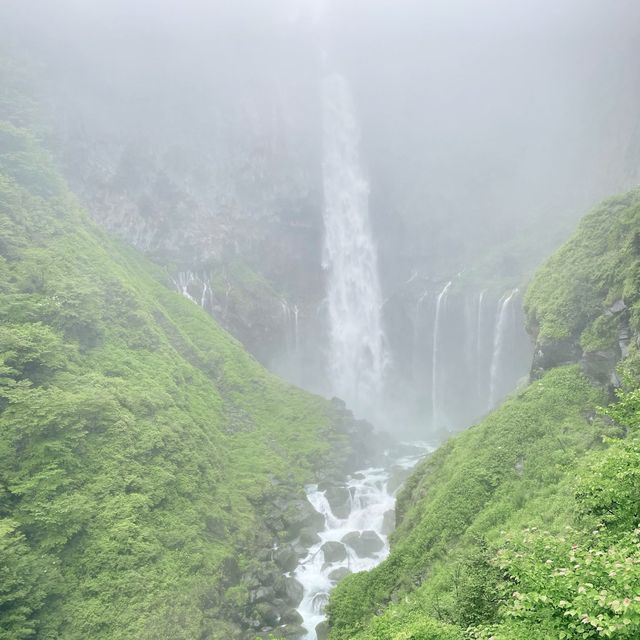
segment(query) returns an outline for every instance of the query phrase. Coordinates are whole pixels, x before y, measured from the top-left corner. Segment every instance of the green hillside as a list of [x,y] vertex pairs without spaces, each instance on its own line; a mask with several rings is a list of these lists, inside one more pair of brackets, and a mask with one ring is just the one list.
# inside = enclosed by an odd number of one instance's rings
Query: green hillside
[[[640,291],[638,241],[640,230],[640,193],[633,192],[607,202],[584,219],[575,236],[538,272],[526,299],[528,318],[539,339],[538,379],[476,426],[452,439],[426,460],[409,480],[398,498],[398,528],[394,535],[391,556],[373,571],[348,577],[336,589],[329,605],[332,640],[532,640],[594,638],[637,639],[640,635],[640,527],[640,358],[638,354],[637,304]],[[607,382],[612,372],[601,375],[623,355],[619,373],[623,385],[610,409],[598,408],[609,403],[607,392],[595,382]],[[601,357],[594,369],[593,355]]]
[[249,587],[245,578],[279,535],[286,536],[287,519],[275,517],[273,505],[278,499],[299,497],[304,481],[341,467],[349,451],[333,406],[270,375],[202,310],[168,288],[164,272],[96,229],[67,190],[48,157],[31,133],[5,122],[0,125],[0,639],[9,640],[32,638],[78,640],[234,638],[247,610]]

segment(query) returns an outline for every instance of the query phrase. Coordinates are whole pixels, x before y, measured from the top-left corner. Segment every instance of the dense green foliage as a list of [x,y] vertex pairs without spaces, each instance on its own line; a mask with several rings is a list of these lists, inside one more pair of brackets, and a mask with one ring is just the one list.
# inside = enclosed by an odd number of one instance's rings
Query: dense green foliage
[[[474,640],[534,640],[588,638],[640,638],[640,413],[640,356],[633,345],[619,370],[623,383],[616,402],[603,409],[606,396],[574,365],[552,369],[473,428],[457,436],[429,457],[408,481],[398,500],[399,526],[393,537],[390,557],[373,571],[348,577],[337,588],[329,604],[332,640],[374,640],[382,628],[388,640],[441,640],[451,638]],[[629,331],[634,342],[640,293],[638,238],[640,234],[640,192],[634,192],[609,201],[584,219],[575,237],[550,259],[533,282],[527,300],[529,319],[543,341],[570,338],[587,351],[617,347],[619,331]]]
[[615,301],[623,299],[629,308],[633,330],[640,330],[640,195],[640,189],[607,200],[583,219],[575,235],[549,259],[539,271],[527,292],[525,304],[529,322],[541,339],[575,338],[580,340],[583,350],[590,351],[609,347],[615,339],[614,320],[608,309]]
[[332,638],[368,640],[380,637],[377,630],[383,628],[388,639],[494,638],[498,640],[605,637],[636,638],[640,632],[640,451],[635,434],[620,440],[621,431],[589,413],[596,403],[598,394],[574,367],[555,369],[519,396],[511,399],[481,424],[456,438],[429,458],[411,478],[398,503],[404,513],[389,559],[370,573],[351,576],[338,585],[331,602]]
[[276,494],[291,495],[321,467],[332,468],[343,437],[334,430],[329,404],[294,388],[266,372],[202,310],[165,286],[165,274],[93,227],[65,187],[46,154],[29,132],[5,123],[0,124],[0,639],[36,638],[79,640],[230,638],[228,623],[245,603],[246,589],[239,580],[258,549],[272,544],[261,514]]
[[[522,394],[508,401],[481,424],[454,438],[428,458],[407,483],[398,500],[399,526],[393,537],[392,553],[388,560],[368,574],[358,574],[343,581],[338,587],[331,603],[331,618],[334,638],[370,638],[367,623],[370,617],[390,600],[406,595],[408,599],[388,609],[384,616],[395,618],[407,606],[462,628],[492,618],[498,605],[495,586],[501,574],[492,564],[493,555],[487,547],[495,542],[504,528],[513,522],[526,521],[547,503],[579,456],[596,442],[604,424],[587,420],[585,414],[599,401],[600,395],[574,367],[553,370]],[[555,518],[556,513],[542,511],[546,518]]]

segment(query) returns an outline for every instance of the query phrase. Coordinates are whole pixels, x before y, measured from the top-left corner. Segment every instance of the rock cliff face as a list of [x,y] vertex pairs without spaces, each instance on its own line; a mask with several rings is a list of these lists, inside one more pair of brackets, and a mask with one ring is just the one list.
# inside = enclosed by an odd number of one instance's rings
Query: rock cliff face
[[[51,87],[56,148],[71,183],[96,222],[166,267],[177,288],[198,302],[264,362],[287,349],[283,305],[317,308],[324,294],[320,252],[322,238],[321,215],[321,172],[318,151],[319,116],[313,79],[305,78],[315,61],[246,61],[238,76],[264,74],[258,83],[242,86],[239,79],[228,78],[214,62],[212,75],[196,79],[185,61],[171,72],[173,79],[182,78],[184,94],[178,95],[161,70],[151,63],[133,74],[121,68],[128,63],[127,54],[113,64],[113,73],[123,76],[105,103],[105,97],[76,78],[71,98],[58,87]],[[154,95],[160,107],[151,110],[147,102]],[[144,95],[135,96],[135,87],[145,84]],[[279,76],[274,78],[271,69],[279,68]],[[135,98],[125,103],[130,92]]]

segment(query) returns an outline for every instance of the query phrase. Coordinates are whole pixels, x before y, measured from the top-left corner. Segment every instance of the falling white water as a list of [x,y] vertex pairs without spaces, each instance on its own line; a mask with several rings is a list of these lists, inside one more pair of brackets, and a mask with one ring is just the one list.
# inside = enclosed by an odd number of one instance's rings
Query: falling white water
[[[205,309],[209,307],[212,301],[213,296],[213,292],[209,284],[210,278],[209,274],[202,272],[200,273],[187,270],[178,272],[173,279],[173,284],[179,292],[189,300]],[[199,295],[196,293],[200,291]]]
[[[294,346],[291,334],[292,320],[292,311],[287,301],[283,299],[279,301],[282,310],[283,316],[286,349],[289,354],[291,354],[294,348]],[[295,335],[294,338],[295,341]]]
[[441,332],[440,322],[441,318],[441,307],[446,298],[446,295],[452,283],[450,280],[445,286],[437,297],[433,330],[432,365],[432,427],[436,426],[440,418],[438,400],[438,360],[439,340]]
[[189,292],[189,287],[195,279],[195,275],[190,271],[184,271],[177,274],[173,280],[174,285],[179,292],[188,299],[197,304],[196,300]]
[[490,371],[490,388],[488,409],[492,409],[495,405],[497,400],[497,390],[499,381],[500,367],[502,362],[506,332],[508,327],[508,319],[511,308],[511,304],[518,292],[518,289],[514,289],[509,293],[504,295],[499,302],[496,317],[496,321],[493,338],[493,348]]
[[297,354],[299,350],[299,308],[297,304],[294,304],[293,308],[294,330],[294,343],[295,353]]
[[[395,494],[387,487],[392,473],[390,468],[369,468],[353,474],[344,485],[349,493],[349,512],[346,518],[340,518],[333,513],[325,491],[319,491],[316,485],[307,486],[307,497],[314,509],[325,517],[325,528],[319,533],[320,541],[311,547],[294,572],[294,577],[303,585],[303,598],[298,610],[303,620],[302,624],[307,631],[306,640],[316,640],[316,626],[325,619],[324,610],[331,590],[337,582],[335,571],[339,569],[354,572],[369,570],[381,562],[389,554],[387,518],[395,508]],[[375,532],[381,546],[377,551],[360,555],[347,543],[342,542],[345,536],[353,532]],[[412,454],[397,460],[393,466],[398,470],[409,470],[427,453],[434,449],[425,443],[412,443]],[[327,561],[322,546],[327,542],[336,542],[343,546],[344,558],[334,561]]]
[[324,223],[325,229],[323,265],[328,275],[328,304],[330,339],[329,356],[329,377],[335,394],[343,398],[357,411],[366,413],[381,390],[384,371],[388,359],[381,319],[381,293],[378,276],[376,247],[373,240],[368,210],[369,186],[359,155],[360,132],[351,95],[345,78],[336,73],[325,78],[323,85],[323,151]]
[[480,292],[478,302],[477,312],[476,335],[476,356],[477,366],[479,370],[481,365],[482,337],[482,314],[484,298],[486,293],[486,288]]
[[417,375],[418,368],[421,363],[420,352],[420,324],[422,307],[424,301],[428,295],[429,291],[425,290],[417,299],[416,306],[413,331],[412,354],[414,375]]
[[482,384],[486,379],[483,373],[483,331],[484,327],[483,320],[483,306],[484,300],[487,290],[485,289],[480,292],[478,301],[476,331],[476,363],[475,367],[478,397],[481,399],[483,388],[486,388],[486,383]]

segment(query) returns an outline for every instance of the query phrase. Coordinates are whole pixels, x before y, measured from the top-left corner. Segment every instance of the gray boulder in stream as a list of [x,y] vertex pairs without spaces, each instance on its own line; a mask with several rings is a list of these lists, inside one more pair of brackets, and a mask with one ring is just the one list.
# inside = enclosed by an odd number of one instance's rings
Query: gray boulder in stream
[[361,533],[356,531],[348,533],[342,538],[342,542],[352,548],[360,558],[370,557],[384,548],[384,542],[376,532],[371,530],[368,530]]
[[316,625],[315,629],[317,638],[317,640],[327,640],[329,636],[329,629],[327,621],[323,621]]
[[329,486],[325,492],[325,496],[331,508],[331,510],[334,516],[341,519],[345,519],[349,516],[351,509],[351,497],[347,488],[338,486]]
[[289,533],[291,538],[298,537],[302,529],[309,528],[316,530],[321,529],[324,525],[324,516],[317,512],[307,500],[299,499],[291,502],[285,505],[280,514],[285,530]]
[[294,624],[288,624],[283,626],[278,629],[278,636],[287,638],[293,640],[301,640],[307,637],[307,632],[305,628],[300,625]]
[[297,610],[293,609],[290,609],[282,614],[280,621],[283,624],[301,625],[303,622],[303,618]]
[[319,542],[320,542],[320,538],[318,534],[315,529],[308,527],[301,529],[299,536],[299,540],[305,547],[310,547]]
[[346,559],[347,553],[345,546],[341,542],[333,541],[328,541],[323,544],[321,548],[324,555],[324,559],[326,563],[331,563],[340,562]]
[[299,605],[303,598],[303,587],[301,583],[294,578],[290,577],[286,578],[285,585],[285,594],[289,602],[295,606]]
[[331,581],[337,582],[341,580],[352,573],[351,570],[346,567],[340,567],[330,572],[328,576]]
[[296,567],[298,563],[298,555],[293,547],[289,546],[286,546],[274,551],[273,558],[276,564],[282,571],[287,572],[293,571]]

